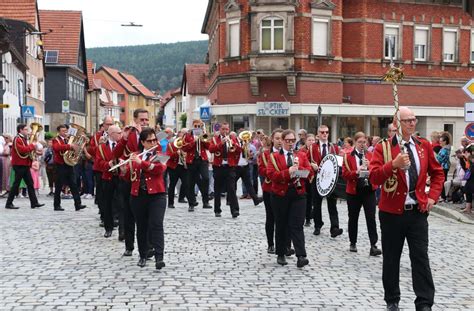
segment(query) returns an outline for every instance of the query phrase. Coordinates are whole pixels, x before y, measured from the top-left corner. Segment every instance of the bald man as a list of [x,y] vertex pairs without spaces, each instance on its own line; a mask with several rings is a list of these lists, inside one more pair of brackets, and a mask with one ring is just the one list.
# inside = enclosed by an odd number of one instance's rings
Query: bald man
[[386,137],[390,138],[394,137],[393,136],[397,134],[397,130],[396,126],[392,123],[391,122],[388,126],[387,132],[388,136]]
[[[444,174],[440,164],[436,161],[431,144],[428,140],[415,136],[417,119],[414,113],[408,107],[400,107],[402,137],[394,136],[377,145],[370,165],[370,182],[374,185],[381,185],[382,192],[379,204],[379,214],[382,236],[383,264],[383,272],[382,277],[385,294],[384,298],[387,304],[387,310],[399,310],[398,305],[400,298],[399,278],[400,260],[405,239],[409,247],[412,272],[413,289],[417,297],[415,301],[416,310],[431,310],[434,300],[435,289],[428,258],[428,214],[440,196],[444,180]],[[431,180],[429,193],[424,192],[428,174]],[[404,150],[401,153],[401,145]]]

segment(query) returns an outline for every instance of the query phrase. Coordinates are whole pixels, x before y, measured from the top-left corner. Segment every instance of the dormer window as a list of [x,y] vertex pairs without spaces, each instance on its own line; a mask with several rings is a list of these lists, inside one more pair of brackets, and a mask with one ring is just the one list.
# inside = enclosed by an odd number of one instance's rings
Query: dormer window
[[261,52],[266,53],[273,53],[284,52],[284,23],[283,19],[276,17],[272,17],[263,19],[261,23]]

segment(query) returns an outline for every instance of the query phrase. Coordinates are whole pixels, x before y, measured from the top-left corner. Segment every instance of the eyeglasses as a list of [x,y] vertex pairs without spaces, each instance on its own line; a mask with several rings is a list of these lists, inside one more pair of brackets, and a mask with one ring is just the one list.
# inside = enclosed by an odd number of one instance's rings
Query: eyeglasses
[[329,131],[319,131],[320,134],[329,134]]
[[157,141],[156,137],[155,139],[149,139],[145,140],[146,142],[151,143],[156,143]]
[[295,143],[296,141],[296,139],[285,139],[283,140],[287,143]]
[[138,120],[143,121],[149,121],[149,119],[147,118],[141,118]]
[[400,121],[406,124],[408,124],[412,123],[416,124],[418,120],[415,118],[411,119],[403,119]]

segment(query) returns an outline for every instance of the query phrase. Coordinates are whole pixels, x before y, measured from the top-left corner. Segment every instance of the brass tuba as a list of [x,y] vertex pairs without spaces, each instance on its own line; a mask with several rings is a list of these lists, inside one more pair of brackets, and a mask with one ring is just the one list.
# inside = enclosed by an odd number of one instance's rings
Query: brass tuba
[[86,135],[86,129],[79,125],[70,123],[72,124],[68,125],[76,130],[75,135],[70,135],[68,142],[69,145],[74,144],[78,145],[80,147],[78,151],[72,150],[67,151],[63,154],[63,158],[65,163],[70,166],[76,166],[79,161],[81,157],[83,150],[84,146],[88,143],[89,139]]
[[[38,141],[38,134],[43,130],[43,126],[40,123],[34,122],[30,124],[31,132],[29,142],[29,144],[36,144]],[[30,156],[31,160],[35,160],[36,156],[36,149],[29,153],[29,158]]]
[[248,144],[250,142],[252,135],[253,134],[249,131],[241,131],[243,132],[239,133],[239,139],[245,143],[246,144]]

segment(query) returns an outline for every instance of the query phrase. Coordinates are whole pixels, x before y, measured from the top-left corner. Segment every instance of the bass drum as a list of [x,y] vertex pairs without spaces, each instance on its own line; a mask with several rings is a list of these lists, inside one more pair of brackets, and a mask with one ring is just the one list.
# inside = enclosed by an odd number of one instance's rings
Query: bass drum
[[336,156],[332,154],[329,154],[324,157],[320,163],[316,178],[316,189],[318,193],[321,197],[326,197],[332,194],[336,187],[337,182],[339,175],[340,169],[338,164],[338,160]]
[[338,177],[334,191],[335,196],[338,198],[345,200],[347,200],[346,186],[346,182],[342,177],[342,169],[340,166]]

